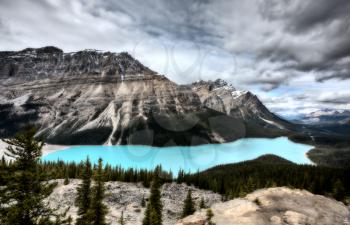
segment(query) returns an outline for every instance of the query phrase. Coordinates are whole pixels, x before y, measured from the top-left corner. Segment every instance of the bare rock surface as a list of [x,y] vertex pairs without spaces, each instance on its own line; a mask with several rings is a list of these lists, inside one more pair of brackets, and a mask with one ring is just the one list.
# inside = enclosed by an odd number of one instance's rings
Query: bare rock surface
[[[113,225],[117,225],[122,212],[126,223],[126,225],[141,225],[145,209],[140,205],[143,197],[147,200],[149,196],[149,189],[142,186],[142,184],[127,183],[121,182],[107,182],[105,186],[106,188],[106,197],[104,201],[108,208],[107,222]],[[191,189],[193,198],[196,203],[196,207],[198,208],[201,198],[204,198],[206,205],[210,206],[221,201],[221,196],[212,192],[201,190],[182,184],[171,183],[162,185],[163,218],[163,225],[173,225],[180,218],[183,206],[183,202],[186,197],[188,189]],[[75,221],[77,210],[74,204],[77,192],[76,189],[81,180],[72,179],[68,185],[64,185],[62,180],[55,180],[59,183],[51,195],[47,199],[52,209],[59,209],[60,212],[64,212],[68,209],[67,216],[71,215]]]
[[[305,190],[291,189],[283,187],[276,188],[262,189],[249,194],[245,198],[235,199],[227,202],[215,204],[211,206],[214,216],[212,220],[217,225],[346,225],[350,224],[350,209],[342,203],[335,200],[318,195],[315,195]],[[177,225],[206,225],[206,210],[200,210],[193,215],[180,220]]]
[[105,144],[110,145],[137,144],[157,146],[182,145],[193,145],[233,141],[246,136],[246,125],[251,131],[266,129],[259,134],[247,132],[250,136],[266,135],[269,131],[273,132],[273,136],[287,134],[293,126],[270,112],[257,98],[249,92],[237,91],[223,80],[211,81],[203,81],[189,85],[179,85],[143,65],[127,53],[116,53],[93,50],[85,50],[77,52],[65,53],[60,49],[51,46],[42,48],[28,48],[21,51],[5,52],[0,52],[0,115],[2,119],[0,123],[0,137],[10,137],[22,129],[24,125],[28,123],[35,124],[38,128],[38,136],[43,136],[48,143],[59,145]]

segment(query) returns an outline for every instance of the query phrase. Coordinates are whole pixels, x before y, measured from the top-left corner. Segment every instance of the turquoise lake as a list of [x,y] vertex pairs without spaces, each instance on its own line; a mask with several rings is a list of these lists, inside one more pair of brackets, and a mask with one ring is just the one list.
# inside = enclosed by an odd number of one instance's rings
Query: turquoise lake
[[212,144],[196,146],[186,146],[164,147],[160,148],[156,147],[144,146],[75,146],[43,156],[43,160],[54,161],[59,159],[68,162],[79,162],[83,160],[88,156],[92,162],[97,162],[99,158],[102,158],[104,163],[108,163],[114,166],[119,165],[125,168],[152,169],[156,166],[161,164],[164,170],[171,171],[176,175],[180,169],[193,172],[199,170],[201,171],[217,165],[232,163],[253,159],[265,154],[274,154],[299,164],[311,164],[311,161],[306,157],[306,153],[313,147],[308,145],[295,143],[290,141],[285,137],[271,139],[265,138],[247,138],[228,143],[220,144]]

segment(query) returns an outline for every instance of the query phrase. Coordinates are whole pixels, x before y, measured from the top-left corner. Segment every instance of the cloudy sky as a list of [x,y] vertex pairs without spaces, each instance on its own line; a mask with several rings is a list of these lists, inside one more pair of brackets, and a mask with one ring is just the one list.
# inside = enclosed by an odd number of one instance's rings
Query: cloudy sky
[[119,52],[127,51],[152,69],[179,83],[187,83],[202,79],[211,79],[222,78],[230,82],[238,89],[246,89],[255,93],[274,112],[290,117],[324,108],[343,109],[350,109],[350,0],[187,0],[7,0],[0,0],[0,50],[17,50],[29,47],[56,46],[68,52],[84,49],[95,49]]

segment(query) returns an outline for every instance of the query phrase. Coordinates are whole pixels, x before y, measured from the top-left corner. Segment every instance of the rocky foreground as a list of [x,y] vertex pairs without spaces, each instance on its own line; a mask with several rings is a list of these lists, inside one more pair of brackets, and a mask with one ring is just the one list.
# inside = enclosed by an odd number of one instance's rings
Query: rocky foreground
[[[212,220],[216,225],[345,225],[350,224],[350,209],[342,203],[319,195],[314,195],[307,191],[281,187],[279,188],[272,188],[259,190],[247,195],[246,197],[222,203],[217,203],[211,206],[214,216]],[[201,210],[177,223],[176,225],[206,225],[206,210]]]
[[[201,190],[182,184],[171,183],[163,185],[162,190],[162,201],[164,206],[163,215],[163,225],[206,225],[206,210],[199,210],[193,215],[181,220],[180,217],[184,200],[189,189],[191,188],[197,209],[201,198],[204,198],[206,205],[210,207],[214,214],[212,221],[219,225],[346,225],[350,224],[350,209],[342,203],[322,196],[312,194],[306,191],[281,187],[277,188],[262,189],[249,194],[244,198],[235,199],[227,202],[221,202],[221,196],[212,192]],[[106,195],[105,204],[109,207],[109,212],[107,216],[107,222],[113,225],[117,225],[122,212],[123,212],[126,225],[141,225],[145,208],[140,205],[143,197],[147,200],[149,196],[149,189],[145,188],[140,184],[136,184],[119,182],[106,182]],[[80,181],[72,179],[69,185],[63,185],[63,180],[57,180],[58,184],[54,191],[47,199],[52,208],[58,209],[62,212],[68,210],[67,215],[71,215],[75,220],[77,209],[74,205],[74,200],[76,196],[76,188]]]
[[[143,196],[146,200],[149,196],[149,189],[144,187],[140,184],[117,182],[106,182],[106,193],[105,204],[109,207],[109,212],[107,216],[107,223],[114,225],[119,225],[118,221],[123,211],[125,225],[141,225],[144,215],[145,207],[140,206]],[[208,206],[221,201],[221,196],[212,192],[201,190],[182,184],[170,183],[172,184],[164,184],[162,188],[163,216],[163,225],[171,225],[176,224],[180,217],[182,211],[183,203],[189,189],[192,189],[192,195],[198,206],[202,197],[204,198],[205,202]],[[73,205],[77,194],[76,189],[80,181],[81,180],[71,180],[68,185],[64,185],[62,180],[57,180],[58,184],[51,195],[47,199],[53,209],[59,209],[62,213],[68,209],[67,216],[71,215],[74,220],[76,218],[77,208]]]

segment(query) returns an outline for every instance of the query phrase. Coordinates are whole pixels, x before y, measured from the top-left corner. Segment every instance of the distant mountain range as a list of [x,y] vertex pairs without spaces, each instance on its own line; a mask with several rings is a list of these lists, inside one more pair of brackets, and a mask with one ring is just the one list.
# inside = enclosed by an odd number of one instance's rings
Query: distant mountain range
[[291,134],[300,132],[300,127],[281,118],[270,112],[255,95],[247,91],[238,91],[223,80],[209,81],[201,81],[187,85],[179,85],[143,65],[127,53],[116,53],[87,50],[71,53],[66,53],[55,47],[29,48],[20,51],[0,52],[0,137],[8,137],[22,129],[25,124],[32,123],[38,127],[38,135],[46,138],[47,142],[57,144],[104,144],[108,145],[125,144],[142,144],[158,146],[181,145],[196,145],[206,143],[222,143],[244,137],[272,137]]
[[324,124],[322,125],[329,124],[337,124],[342,125],[346,124],[350,125],[350,110],[343,110],[325,109],[321,109],[323,110],[318,110],[306,115],[304,115],[299,119],[295,121],[305,123],[319,125]]

